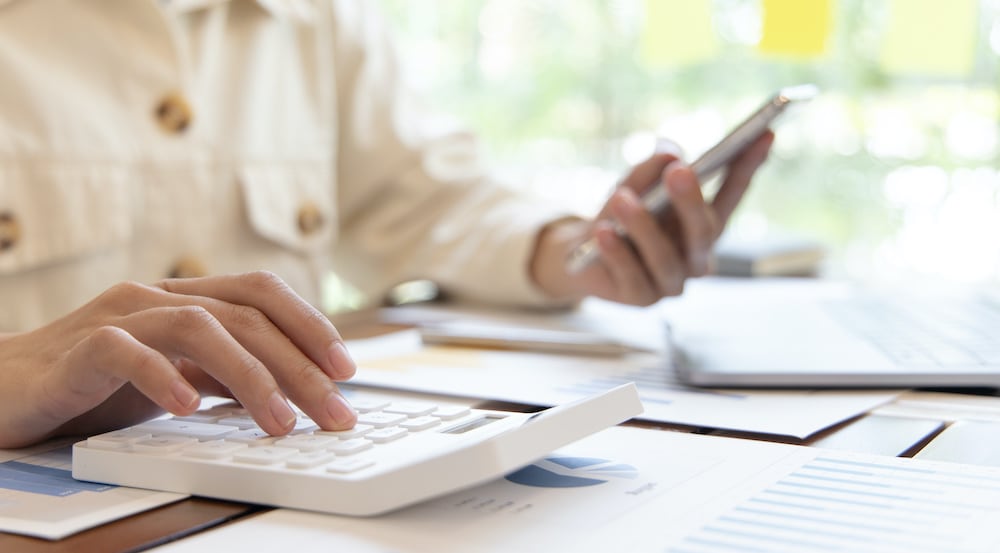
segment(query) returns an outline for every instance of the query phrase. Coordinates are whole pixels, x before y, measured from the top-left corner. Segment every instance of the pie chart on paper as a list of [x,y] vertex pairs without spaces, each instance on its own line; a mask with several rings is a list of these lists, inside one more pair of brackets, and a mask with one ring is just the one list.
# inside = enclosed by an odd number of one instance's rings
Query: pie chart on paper
[[505,480],[522,485],[546,488],[573,488],[599,485],[614,480],[633,479],[638,477],[639,471],[633,466],[599,458],[562,456],[564,457],[549,457],[507,475]]

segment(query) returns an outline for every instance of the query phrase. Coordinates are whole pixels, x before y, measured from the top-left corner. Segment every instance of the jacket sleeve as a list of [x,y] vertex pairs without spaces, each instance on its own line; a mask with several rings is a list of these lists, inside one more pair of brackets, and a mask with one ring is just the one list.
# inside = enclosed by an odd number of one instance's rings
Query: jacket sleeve
[[530,281],[528,265],[536,236],[543,225],[567,214],[559,208],[516,193],[488,177],[475,137],[468,132],[431,133],[400,78],[400,62],[379,16],[369,7],[375,2],[334,3],[335,65],[337,104],[337,171],[340,235],[334,256],[336,273],[370,295],[379,295],[395,284],[418,278],[432,280],[453,298],[519,305],[546,305],[550,303]]

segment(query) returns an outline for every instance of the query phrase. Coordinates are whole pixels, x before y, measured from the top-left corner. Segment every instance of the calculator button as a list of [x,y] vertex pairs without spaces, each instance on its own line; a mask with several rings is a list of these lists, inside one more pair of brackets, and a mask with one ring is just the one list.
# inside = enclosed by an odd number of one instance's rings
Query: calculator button
[[374,426],[376,428],[382,428],[396,425],[408,418],[406,415],[379,412],[360,414],[357,418],[358,423]]
[[190,415],[173,417],[173,420],[186,422],[209,423],[216,423],[220,420],[231,415],[227,410],[227,412],[221,413],[197,412]]
[[234,442],[245,443],[252,446],[264,446],[273,444],[277,439],[261,429],[258,428],[254,429],[243,430],[232,433],[226,436],[225,440]]
[[288,458],[286,464],[289,468],[296,469],[305,469],[328,463],[335,459],[335,455],[327,451],[310,451],[308,452],[303,452]]
[[275,442],[274,446],[294,448],[303,451],[308,451],[323,450],[334,444],[338,443],[338,438],[332,437],[309,434],[303,434],[280,439]]
[[427,429],[440,424],[441,420],[432,416],[422,416],[410,419],[409,419],[399,424],[400,427],[412,431],[419,431]]
[[318,426],[315,422],[308,418],[302,417],[298,417],[296,421],[295,425],[290,432],[290,434],[294,435],[306,433],[316,430]]
[[139,440],[151,438],[151,433],[138,430],[134,428],[129,428],[87,438],[87,443],[88,447],[107,450],[122,449],[128,449],[135,442]]
[[217,459],[228,458],[238,451],[248,448],[246,444],[221,440],[212,440],[214,441],[202,442],[183,449],[182,455],[186,456],[209,459]]
[[329,450],[338,455],[351,455],[368,449],[373,447],[373,443],[362,438],[356,438],[339,442],[331,446]]
[[218,424],[233,426],[243,430],[257,428],[258,426],[252,417],[248,416],[229,416],[219,420]]
[[374,461],[370,459],[355,459],[338,459],[328,465],[326,471],[334,473],[347,473],[354,472],[373,465]]
[[351,405],[358,413],[366,413],[381,410],[390,404],[390,401],[374,398],[354,398],[350,400]]
[[340,431],[330,431],[318,430],[313,433],[317,435],[331,436],[343,439],[348,439],[362,436],[373,430],[375,428],[371,425],[357,424],[351,429]]
[[389,427],[391,428],[376,429],[365,436],[365,439],[367,439],[377,443],[385,443],[393,441],[403,437],[409,433],[406,429],[398,427]]
[[470,412],[470,408],[462,406],[443,406],[432,412],[431,415],[443,420],[453,420],[468,415]]
[[132,445],[132,449],[137,452],[155,454],[167,454],[176,452],[187,446],[197,444],[199,440],[177,436],[162,436],[137,441]]
[[154,435],[179,435],[204,440],[219,439],[238,430],[235,426],[180,421],[172,419],[161,419],[147,422],[134,427],[141,430],[150,432]]
[[279,462],[299,453],[299,451],[291,448],[268,446],[264,447],[247,448],[233,455],[234,460],[241,462],[265,465]]
[[438,407],[433,404],[410,402],[401,402],[397,403],[393,403],[383,409],[386,413],[394,413],[403,414],[412,417],[426,415],[435,411]]

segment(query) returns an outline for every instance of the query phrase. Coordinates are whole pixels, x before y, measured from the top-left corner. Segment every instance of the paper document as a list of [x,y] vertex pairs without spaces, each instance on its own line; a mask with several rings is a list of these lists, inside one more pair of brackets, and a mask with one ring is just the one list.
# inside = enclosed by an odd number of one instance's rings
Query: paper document
[[944,427],[943,421],[933,419],[911,418],[869,414],[854,421],[838,431],[810,442],[809,446],[890,456],[900,456],[917,447]]
[[1000,423],[1000,397],[942,392],[934,392],[918,390],[912,390],[903,393],[894,401],[876,409],[875,413],[885,415],[916,418],[934,418],[949,422],[966,420],[971,421],[990,421]]
[[562,355],[423,345],[417,331],[403,331],[398,333],[348,342],[348,346],[360,367],[352,382],[359,384],[549,406],[567,402],[629,382],[637,383],[645,408],[644,419],[675,424],[777,435],[803,439],[821,430],[892,400],[898,393],[894,391],[779,391],[711,390],[687,387],[677,382],[665,355],[653,353],[635,353],[616,358]]
[[48,539],[58,539],[95,526],[183,499],[186,495],[135,489],[77,481],[71,477],[71,447],[73,440],[62,440],[33,448],[14,450],[0,450],[0,531],[28,535]]
[[1000,548],[1000,470],[859,454],[756,441],[616,426],[578,442],[500,480],[378,518],[358,519],[283,510],[274,511],[167,545],[160,552],[237,550],[242,552],[316,549],[362,553],[421,552],[643,552],[703,553],[760,551],[797,553],[837,551],[987,553]]
[[980,421],[960,421],[952,424],[914,456],[923,459],[1000,467],[1000,423]]

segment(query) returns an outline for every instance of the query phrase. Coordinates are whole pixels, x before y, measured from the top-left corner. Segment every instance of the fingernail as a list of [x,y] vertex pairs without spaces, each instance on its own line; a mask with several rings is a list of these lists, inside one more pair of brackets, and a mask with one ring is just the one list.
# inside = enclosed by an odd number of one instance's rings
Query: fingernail
[[327,411],[339,426],[353,426],[356,420],[357,413],[344,397],[337,393],[330,393],[326,402]]
[[609,226],[609,231],[599,232],[595,234],[596,239],[599,247],[603,252],[613,251],[618,245],[619,239],[614,232],[612,227]]
[[620,219],[625,219],[631,216],[638,208],[638,203],[634,198],[624,191],[618,191],[612,201],[612,208],[615,215]]
[[357,369],[356,363],[351,356],[342,342],[337,342],[329,349],[328,356],[336,376],[350,377],[354,375]]
[[175,399],[183,408],[187,409],[193,407],[198,403],[200,398],[196,391],[191,388],[187,383],[179,380],[176,380],[171,383],[171,391]]
[[692,172],[688,171],[681,171],[682,167],[674,166],[667,169],[667,174],[671,176],[666,180],[674,191],[687,191],[697,186],[697,182]]
[[276,391],[270,396],[269,403],[269,407],[272,416],[282,429],[290,428],[295,423],[296,415],[281,394]]

